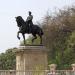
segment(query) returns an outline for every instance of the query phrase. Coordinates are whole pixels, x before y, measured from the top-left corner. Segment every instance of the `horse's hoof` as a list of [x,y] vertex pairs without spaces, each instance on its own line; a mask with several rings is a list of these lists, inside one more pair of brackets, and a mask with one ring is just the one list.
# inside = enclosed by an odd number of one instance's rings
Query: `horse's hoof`
[[17,38],[20,40],[20,37]]
[[20,40],[20,36],[18,39]]

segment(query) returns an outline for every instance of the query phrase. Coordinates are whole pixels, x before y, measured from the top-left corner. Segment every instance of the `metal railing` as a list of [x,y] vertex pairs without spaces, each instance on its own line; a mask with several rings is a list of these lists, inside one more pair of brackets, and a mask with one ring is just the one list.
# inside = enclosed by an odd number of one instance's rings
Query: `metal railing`
[[10,70],[0,70],[0,75],[75,75],[75,71],[69,70],[57,70],[53,71],[45,70],[40,70],[36,71],[32,70],[26,71],[22,71]]

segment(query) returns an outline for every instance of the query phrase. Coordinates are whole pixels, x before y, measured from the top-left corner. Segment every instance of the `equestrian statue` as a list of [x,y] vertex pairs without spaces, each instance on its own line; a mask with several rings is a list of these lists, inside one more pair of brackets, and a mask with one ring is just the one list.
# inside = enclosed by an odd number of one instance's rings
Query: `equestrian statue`
[[40,38],[40,44],[42,44],[42,37],[43,33],[42,28],[41,29],[38,25],[34,25],[32,21],[33,17],[31,14],[30,10],[29,12],[29,15],[26,20],[25,22],[24,19],[20,16],[14,17],[16,18],[17,26],[19,27],[19,31],[17,33],[17,38],[20,39],[19,34],[20,32],[22,35],[24,40],[24,44],[26,44],[25,41],[25,34],[28,33],[26,34],[31,34],[35,37],[32,39],[32,44],[36,38],[37,40],[37,36],[36,36],[37,34]]

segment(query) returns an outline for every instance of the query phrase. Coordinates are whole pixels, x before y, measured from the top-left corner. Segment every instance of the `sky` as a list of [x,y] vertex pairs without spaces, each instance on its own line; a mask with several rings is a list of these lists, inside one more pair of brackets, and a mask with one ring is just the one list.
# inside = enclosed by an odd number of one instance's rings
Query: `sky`
[[48,10],[53,11],[57,8],[58,10],[58,8],[61,9],[65,6],[69,6],[73,4],[75,4],[75,0],[0,0],[0,53],[4,52],[8,49],[15,47],[18,47],[20,43],[20,41],[23,39],[21,34],[20,33],[21,40],[18,40],[16,36],[17,34],[18,29],[17,24],[15,20],[15,17],[18,16],[22,16],[25,21],[26,19],[26,18],[28,15],[28,11],[31,11],[34,17],[33,19],[33,23],[36,23],[38,21],[40,22],[42,18],[46,15],[46,13]]

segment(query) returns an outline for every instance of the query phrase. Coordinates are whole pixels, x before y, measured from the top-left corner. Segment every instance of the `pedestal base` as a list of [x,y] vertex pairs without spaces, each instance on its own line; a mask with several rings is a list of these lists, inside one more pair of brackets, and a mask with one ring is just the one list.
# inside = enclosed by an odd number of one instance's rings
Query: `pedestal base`
[[[39,71],[43,70],[47,70],[47,64],[48,66],[47,58],[47,54],[48,50],[43,46],[22,46],[24,47],[19,47],[19,48],[15,50],[16,54],[16,70],[18,71],[23,71],[25,72],[20,72],[22,74],[21,75],[34,75],[31,73],[33,72],[29,72],[32,74],[28,74],[29,71],[33,70],[34,71],[38,71],[39,69]],[[18,74],[19,72],[15,73],[18,75],[20,75],[20,74]],[[40,74],[43,75],[45,74]]]

